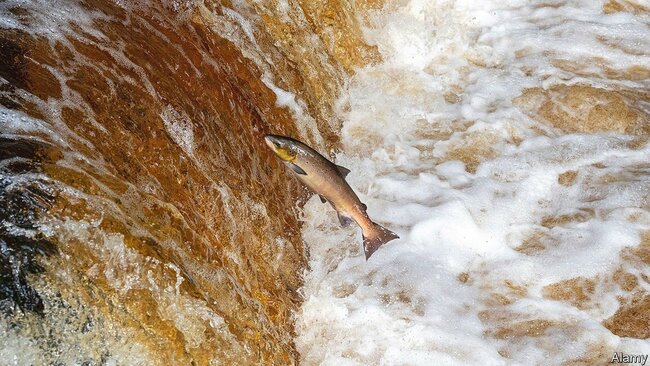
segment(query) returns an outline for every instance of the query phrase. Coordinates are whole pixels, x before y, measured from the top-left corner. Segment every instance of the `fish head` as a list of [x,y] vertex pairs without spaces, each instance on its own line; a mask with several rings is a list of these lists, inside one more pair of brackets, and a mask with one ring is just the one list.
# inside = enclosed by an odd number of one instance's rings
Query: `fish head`
[[286,162],[290,162],[296,159],[298,153],[295,142],[294,140],[287,137],[276,135],[265,135],[265,142],[278,157],[282,160]]

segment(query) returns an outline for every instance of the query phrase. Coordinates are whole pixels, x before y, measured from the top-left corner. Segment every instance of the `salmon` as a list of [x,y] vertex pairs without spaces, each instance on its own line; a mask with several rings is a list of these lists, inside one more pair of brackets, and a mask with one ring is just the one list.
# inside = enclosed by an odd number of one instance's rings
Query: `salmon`
[[354,221],[362,229],[364,252],[367,261],[383,244],[400,237],[393,232],[372,221],[367,214],[367,206],[362,203],[345,179],[350,170],[335,164],[304,143],[285,136],[273,135],[265,135],[265,142],[283,162],[287,168],[293,172],[298,179],[312,191],[320,196],[322,203],[329,202],[337,212],[339,220],[342,226],[347,227]]

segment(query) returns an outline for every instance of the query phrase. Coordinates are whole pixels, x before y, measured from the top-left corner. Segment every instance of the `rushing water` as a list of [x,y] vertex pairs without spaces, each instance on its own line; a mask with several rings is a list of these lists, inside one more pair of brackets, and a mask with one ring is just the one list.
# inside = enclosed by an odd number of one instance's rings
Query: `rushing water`
[[[294,363],[297,358],[293,343],[292,311],[298,306],[304,255],[297,217],[301,187],[285,175],[262,141],[265,132],[295,135],[321,148],[333,144],[336,121],[316,96],[339,85],[335,64],[329,65],[332,80],[320,82],[318,88],[287,64],[292,60],[275,48],[271,33],[256,30],[237,12],[218,3],[75,1],[46,1],[0,1],[0,170],[0,271],[0,309],[0,363],[31,364],[173,364]],[[276,94],[293,84],[303,87],[302,99],[276,101]],[[239,12],[256,10],[242,3]]]
[[[641,0],[575,1],[463,0],[343,1],[4,1],[0,5],[0,361],[15,365],[68,364],[317,364],[342,365],[519,364],[608,364],[614,352],[650,354],[650,318],[650,3]],[[341,228],[331,207],[312,197],[285,172],[261,140],[265,133],[281,133],[302,139],[352,171],[348,177],[373,219],[401,235],[365,261],[358,228]]]
[[305,207],[303,237],[311,253],[303,303],[297,322],[297,346],[304,364],[348,365],[519,364],[609,364],[615,352],[650,355],[650,147],[647,142],[650,131],[650,16],[647,3],[584,1],[409,1],[386,5],[383,10],[370,13],[363,33],[370,44],[377,46],[384,61],[358,70],[340,96],[336,107],[344,122],[342,133],[343,150],[336,162],[352,170],[348,178],[369,208],[370,215],[402,237],[378,251],[367,264],[363,258],[358,230],[338,228],[333,211],[313,197]]

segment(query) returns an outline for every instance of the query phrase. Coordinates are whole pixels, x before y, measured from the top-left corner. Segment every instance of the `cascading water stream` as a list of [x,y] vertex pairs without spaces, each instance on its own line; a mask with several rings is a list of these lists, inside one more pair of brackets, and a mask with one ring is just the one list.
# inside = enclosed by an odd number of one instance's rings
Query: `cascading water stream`
[[[296,182],[287,179],[267,151],[261,136],[271,132],[297,136],[321,148],[333,145],[336,122],[322,94],[333,95],[342,75],[336,62],[323,63],[327,55],[318,39],[280,48],[275,43],[288,42],[287,36],[262,27],[280,13],[261,5],[227,6],[213,2],[5,1],[0,4],[0,145],[1,227],[0,231],[2,335],[0,360],[18,364],[261,364],[291,364],[298,359],[293,344],[292,313],[298,304],[304,256],[297,218],[297,202],[303,194]],[[275,100],[282,88],[303,89],[300,100]],[[291,23],[293,39],[299,39],[309,31],[307,23]],[[294,61],[305,46],[310,48],[310,57]],[[312,66],[310,76],[299,71],[303,61]],[[330,76],[313,82],[319,72]]]
[[[324,365],[607,364],[615,354],[650,354],[650,144],[650,4],[641,0],[361,1],[31,1],[5,0],[0,6],[0,364],[20,365],[79,364],[133,365],[284,364]],[[340,228],[335,212],[292,179],[266,148],[262,137],[269,132],[301,139],[352,171],[347,178],[377,222],[397,232],[401,238],[383,247],[365,262],[358,227]]]

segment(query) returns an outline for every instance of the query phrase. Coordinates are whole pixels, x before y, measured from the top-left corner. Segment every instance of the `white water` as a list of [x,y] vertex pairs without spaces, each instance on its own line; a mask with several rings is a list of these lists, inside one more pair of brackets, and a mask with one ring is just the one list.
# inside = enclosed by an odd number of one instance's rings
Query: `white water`
[[[648,205],[650,147],[629,149],[630,136],[612,134],[568,135],[528,116],[512,102],[525,88],[583,84],[609,89],[648,89],[648,81],[608,80],[599,63],[617,71],[650,64],[650,37],[648,13],[602,14],[602,1],[414,1],[405,0],[369,16],[365,37],[380,48],[384,62],[358,71],[341,94],[337,109],[343,123],[343,150],[336,162],[353,170],[347,179],[368,206],[371,217],[402,236],[377,252],[368,263],[364,260],[358,228],[341,229],[331,208],[314,198],[304,207],[304,238],[310,250],[310,266],[304,289],[305,302],[297,316],[297,344],[304,365],[556,364],[578,358],[606,363],[613,352],[650,353],[648,341],[617,337],[602,325],[630,295],[611,279],[619,267],[638,278],[638,291],[650,290],[642,275],[650,275],[647,267],[620,258],[625,248],[638,246],[640,232],[650,229]],[[204,341],[202,323],[225,333],[223,320],[201,303],[179,293],[177,287],[164,287],[163,275],[181,281],[176,267],[162,267],[128,251],[121,237],[92,234],[94,227],[55,221],[69,230],[59,235],[80,240],[97,235],[99,258],[111,265],[103,271],[90,271],[91,278],[106,278],[116,290],[127,292],[136,285],[158,294],[159,314],[176,325],[193,347]],[[3,15],[0,26],[20,29],[65,42],[65,26],[72,18],[87,34],[103,39],[92,27],[92,19],[67,2],[38,4],[45,16],[27,27]],[[578,277],[595,281],[594,292],[581,308],[543,296],[543,286]],[[263,65],[263,55],[246,49],[257,42],[244,16],[227,11],[215,27],[243,50],[245,55]],[[29,364],[42,359],[42,346],[23,336],[8,332],[1,345],[0,360]],[[265,77],[262,81],[280,97],[277,104],[289,108],[297,121],[302,121],[302,135],[321,143],[312,117],[306,113],[303,102]],[[167,107],[162,115],[169,135],[190,157],[194,152],[194,133],[185,114]],[[156,356],[132,340],[122,352],[119,345],[106,345],[116,354],[107,363],[144,364]],[[472,174],[449,151],[470,145],[484,145],[490,153]],[[47,130],[45,124],[3,109],[0,120],[8,131],[28,128]],[[72,364],[98,346],[80,335],[68,344],[83,344],[60,361]],[[541,226],[542,218],[588,212],[585,218],[551,227]],[[583,78],[554,66],[550,59],[566,61],[598,76]],[[54,315],[44,323],[66,335],[77,330],[64,325],[70,315]],[[111,51],[112,56],[133,68],[152,95],[157,92],[141,70],[118,51]],[[526,238],[539,234],[542,247],[526,253],[515,250]],[[576,182],[568,187],[558,184],[558,175],[570,170],[578,171]],[[517,331],[526,320],[542,323],[528,336]],[[65,102],[74,107],[83,104],[80,97],[64,88]],[[109,341],[123,336],[97,328]],[[162,277],[152,279],[146,267]]]
[[[371,218],[399,234],[401,238],[382,247],[367,263],[364,259],[359,228],[339,228],[334,211],[314,197],[304,207],[303,237],[310,251],[310,270],[305,276],[304,303],[296,318],[298,348],[304,365],[558,364],[574,360],[588,364],[609,362],[614,351],[650,355],[649,341],[616,336],[601,324],[619,309],[619,297],[631,297],[611,279],[617,268],[636,275],[641,294],[650,289],[640,275],[650,275],[648,267],[621,259],[622,248],[639,246],[641,232],[650,229],[650,146],[635,150],[628,147],[634,136],[609,133],[567,134],[527,115],[512,101],[527,88],[582,84],[608,89],[648,89],[648,81],[609,80],[589,58],[600,57],[611,70],[650,65],[649,14],[603,13],[602,1],[469,1],[430,1],[410,0],[371,15],[365,35],[369,43],[378,45],[385,61],[358,71],[339,98],[339,114],[343,121],[343,149],[336,161],[351,170],[348,181],[368,206]],[[543,296],[543,286],[578,277],[595,280],[595,288],[582,308]],[[471,174],[450,150],[478,144],[491,151]],[[584,78],[554,67],[550,58],[589,65],[594,76]],[[543,218],[586,212],[585,218],[542,227]],[[529,252],[515,250],[526,238],[538,234],[543,247]],[[566,187],[558,182],[559,175],[570,170],[578,171],[575,184]],[[522,324],[539,325],[523,331]],[[442,96],[454,92],[450,103]],[[606,180],[607,175],[628,177]]]

